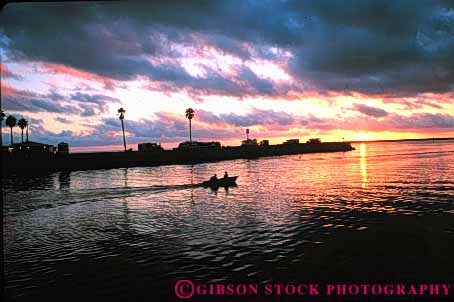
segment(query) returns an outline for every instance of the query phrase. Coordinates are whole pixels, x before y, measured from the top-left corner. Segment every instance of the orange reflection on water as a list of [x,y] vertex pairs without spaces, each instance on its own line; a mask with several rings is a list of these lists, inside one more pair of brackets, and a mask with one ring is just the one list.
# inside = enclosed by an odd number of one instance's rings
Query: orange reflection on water
[[366,145],[365,143],[361,143],[360,146],[360,168],[362,180],[362,188],[365,189],[368,187],[367,168],[367,152]]

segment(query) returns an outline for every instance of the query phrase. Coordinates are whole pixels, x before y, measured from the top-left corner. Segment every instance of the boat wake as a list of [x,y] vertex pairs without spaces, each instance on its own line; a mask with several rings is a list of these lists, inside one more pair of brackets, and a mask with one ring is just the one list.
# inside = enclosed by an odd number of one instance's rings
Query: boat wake
[[14,215],[26,211],[31,211],[41,209],[46,209],[88,202],[94,202],[102,200],[120,198],[126,198],[139,196],[145,194],[156,194],[170,191],[183,190],[200,187],[200,184],[184,184],[180,185],[159,185],[135,187],[89,188],[91,189],[66,189],[47,191],[43,194],[42,190],[16,192],[6,194],[4,201],[4,215]]

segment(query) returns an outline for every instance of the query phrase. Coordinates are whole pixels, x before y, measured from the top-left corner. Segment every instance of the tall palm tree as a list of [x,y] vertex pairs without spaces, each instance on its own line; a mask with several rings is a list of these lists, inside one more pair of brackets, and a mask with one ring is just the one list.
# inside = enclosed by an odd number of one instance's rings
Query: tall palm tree
[[28,123],[26,119],[22,118],[18,121],[18,123],[17,124],[21,130],[21,141],[23,144],[24,140],[24,130],[28,125]]
[[185,114],[186,118],[188,118],[189,122],[189,129],[190,141],[191,146],[192,144],[192,126],[191,121],[195,114],[195,111],[191,108],[187,108]]
[[9,115],[6,120],[6,124],[9,128],[10,126],[10,142],[12,146],[13,144],[13,127],[15,127],[17,122],[17,120],[14,116],[10,115]]
[[0,147],[3,146],[2,139],[3,136],[2,131],[2,127],[3,121],[5,117],[5,114],[2,109],[0,112],[0,119],[1,117],[0,124]]
[[124,115],[126,111],[125,111],[122,106],[119,110],[118,108],[119,118],[121,121],[123,135],[124,151],[126,151],[126,142],[125,138],[124,121]]

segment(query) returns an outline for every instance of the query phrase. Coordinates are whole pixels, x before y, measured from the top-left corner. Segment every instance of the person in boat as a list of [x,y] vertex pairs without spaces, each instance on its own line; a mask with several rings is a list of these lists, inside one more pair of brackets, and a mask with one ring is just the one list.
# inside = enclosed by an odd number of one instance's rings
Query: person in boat
[[225,180],[226,179],[229,177],[227,171],[225,171],[224,176]]
[[210,182],[214,182],[218,180],[217,175],[218,174],[214,174],[210,179]]

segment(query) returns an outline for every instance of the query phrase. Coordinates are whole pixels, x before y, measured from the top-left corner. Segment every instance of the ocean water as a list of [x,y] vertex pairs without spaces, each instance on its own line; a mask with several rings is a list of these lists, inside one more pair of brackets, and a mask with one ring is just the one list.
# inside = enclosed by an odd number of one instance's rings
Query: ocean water
[[[304,260],[306,244],[324,244],[321,233],[336,236],[336,230],[347,228],[359,233],[367,228],[368,215],[372,213],[387,213],[395,215],[424,215],[441,213],[454,216],[454,141],[432,141],[354,144],[355,151],[342,153],[308,154],[202,164],[55,173],[44,177],[3,179],[3,229],[5,285],[6,297],[12,301],[55,296],[71,292],[86,293],[95,297],[130,297],[132,291],[141,297],[149,291],[171,292],[171,281],[183,278],[216,282],[245,279],[257,279],[265,282],[281,276]],[[232,175],[239,175],[236,188],[214,190],[190,186],[208,179],[214,172],[221,176],[226,170]]]

